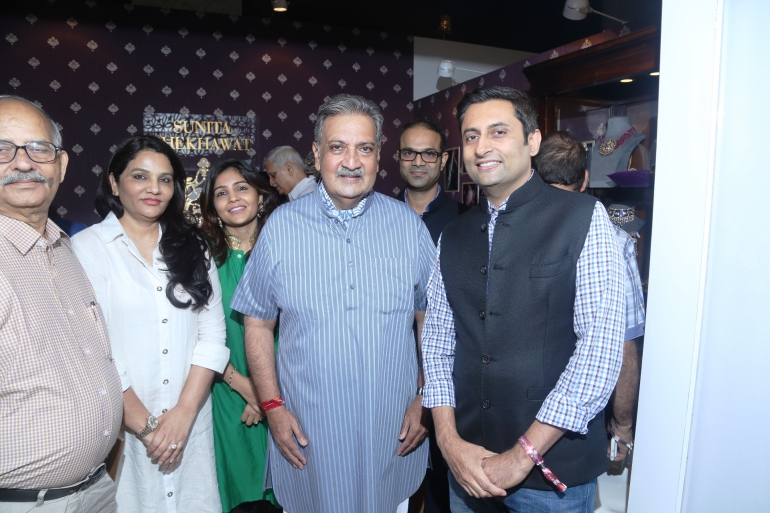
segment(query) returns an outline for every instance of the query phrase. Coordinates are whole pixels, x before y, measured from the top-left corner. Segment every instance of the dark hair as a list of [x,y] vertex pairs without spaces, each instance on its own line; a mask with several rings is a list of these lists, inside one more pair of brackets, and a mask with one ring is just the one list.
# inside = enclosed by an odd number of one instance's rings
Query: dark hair
[[442,127],[437,123],[427,118],[419,118],[406,123],[403,127],[400,133],[399,139],[409,128],[420,127],[436,132],[440,137],[440,149],[439,153],[443,154],[446,148],[446,136]]
[[[119,219],[124,215],[124,209],[118,196],[113,195],[109,178],[111,174],[117,183],[131,161],[142,151],[151,151],[164,155],[169,161],[173,170],[174,193],[166,209],[159,218],[162,234],[159,244],[159,250],[169,278],[169,282],[166,288],[166,296],[174,307],[183,309],[192,306],[193,311],[202,308],[207,304],[213,293],[213,289],[208,276],[209,263],[205,253],[206,249],[205,240],[200,230],[184,216],[186,174],[180,160],[171,147],[159,137],[143,135],[126,139],[118,147],[109,163],[108,172],[103,173],[96,195],[96,209],[99,215],[105,217],[112,211]],[[192,297],[188,301],[182,302],[174,295],[178,284]]]
[[513,88],[498,86],[482,88],[477,89],[472,92],[465,94],[457,106],[459,127],[462,135],[462,123],[467,110],[472,104],[482,103],[493,100],[503,100],[508,101],[513,105],[516,118],[522,123],[524,136],[524,144],[528,145],[528,135],[538,129],[537,120],[537,113],[528,96],[524,93]]
[[226,159],[218,162],[210,168],[207,178],[202,187],[200,198],[202,229],[209,241],[211,248],[212,255],[218,267],[224,264],[230,251],[224,231],[218,224],[219,219],[214,204],[214,187],[218,176],[229,169],[235,169],[244,179],[247,183],[263,196],[263,205],[264,211],[258,221],[257,226],[257,232],[260,232],[270,214],[280,205],[280,197],[277,191],[269,185],[269,181],[263,173],[257,172],[251,163],[235,159]]
[[566,131],[551,132],[543,138],[538,153],[533,159],[535,169],[546,183],[573,186],[576,190],[580,189],[584,180],[587,161],[586,149],[576,138]]

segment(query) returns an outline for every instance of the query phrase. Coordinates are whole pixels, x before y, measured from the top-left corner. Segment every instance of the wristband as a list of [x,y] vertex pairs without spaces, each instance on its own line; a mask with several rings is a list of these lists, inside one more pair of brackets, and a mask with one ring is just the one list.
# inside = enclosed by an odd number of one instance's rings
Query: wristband
[[532,460],[541,470],[546,479],[556,486],[556,487],[560,492],[564,492],[568,487],[561,482],[560,482],[553,472],[544,465],[544,460],[524,434],[518,440],[519,443]]
[[262,409],[266,412],[284,405],[285,403],[284,399],[280,396],[278,397],[261,403],[260,405]]

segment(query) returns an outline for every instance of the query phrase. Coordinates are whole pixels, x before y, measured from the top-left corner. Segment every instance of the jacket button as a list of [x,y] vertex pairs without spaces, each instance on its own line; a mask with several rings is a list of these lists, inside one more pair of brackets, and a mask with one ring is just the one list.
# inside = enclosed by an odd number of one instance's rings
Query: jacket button
[[483,276],[484,275],[486,274],[488,269],[486,265],[485,265],[480,268],[480,271]]
[[488,400],[483,400],[481,404],[482,408],[485,409],[489,409],[490,407],[490,401]]
[[479,315],[480,319],[484,320],[486,316],[485,311],[484,312],[483,310],[479,312]]
[[485,354],[486,355],[483,355],[481,360],[483,364],[487,364],[490,363],[491,359],[490,356]]
[[480,227],[481,231],[486,231],[487,227],[487,224],[486,223],[482,223]]

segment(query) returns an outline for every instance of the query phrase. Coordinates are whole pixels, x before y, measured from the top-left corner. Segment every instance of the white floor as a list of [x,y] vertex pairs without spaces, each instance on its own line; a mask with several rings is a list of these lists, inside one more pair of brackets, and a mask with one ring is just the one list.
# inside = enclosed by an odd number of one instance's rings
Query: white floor
[[598,507],[595,509],[595,513],[625,513],[626,509],[626,502],[628,479],[628,469],[624,469],[623,474],[618,476],[609,476],[605,473],[597,478],[597,503]]

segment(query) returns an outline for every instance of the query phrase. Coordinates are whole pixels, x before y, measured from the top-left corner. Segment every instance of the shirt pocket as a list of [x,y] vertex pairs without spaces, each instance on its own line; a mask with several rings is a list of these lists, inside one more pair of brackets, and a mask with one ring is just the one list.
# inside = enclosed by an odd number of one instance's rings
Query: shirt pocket
[[373,258],[370,265],[373,282],[369,288],[376,303],[376,310],[387,315],[413,312],[415,301],[415,284],[413,278],[413,269],[412,260],[408,258]]
[[100,304],[95,299],[86,302],[86,306],[88,321],[92,325],[93,341],[93,348],[107,359],[113,360],[111,348],[105,320]]

